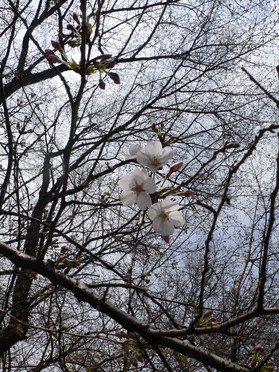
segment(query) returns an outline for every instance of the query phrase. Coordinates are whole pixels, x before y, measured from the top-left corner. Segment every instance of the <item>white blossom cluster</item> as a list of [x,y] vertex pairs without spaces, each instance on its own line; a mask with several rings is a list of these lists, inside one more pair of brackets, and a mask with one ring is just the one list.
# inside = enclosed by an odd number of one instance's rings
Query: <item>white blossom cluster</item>
[[[143,149],[137,145],[130,146],[130,157],[136,160],[138,163],[152,171],[152,177],[149,176],[145,170],[136,169],[132,175],[124,175],[119,181],[119,185],[123,191],[120,197],[122,204],[126,206],[130,206],[136,204],[142,210],[148,209],[148,215],[152,222],[154,231],[160,234],[166,242],[169,242],[169,238],[174,232],[174,227],[182,227],[185,222],[183,215],[179,210],[179,205],[168,196],[164,197],[157,188],[154,180],[156,171],[166,165],[173,157],[173,150],[169,147],[163,147],[159,140],[154,142],[148,142]],[[182,166],[182,162],[177,162],[171,166],[165,178],[165,180],[174,172],[178,170]]]

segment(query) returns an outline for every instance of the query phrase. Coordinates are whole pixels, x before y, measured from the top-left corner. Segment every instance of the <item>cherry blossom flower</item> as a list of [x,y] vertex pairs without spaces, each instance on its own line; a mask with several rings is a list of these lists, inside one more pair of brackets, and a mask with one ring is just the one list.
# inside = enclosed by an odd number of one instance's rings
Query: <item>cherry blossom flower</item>
[[185,221],[183,216],[179,210],[179,205],[174,201],[169,198],[160,201],[154,204],[149,208],[148,215],[150,219],[151,219],[153,223],[153,227],[155,231],[164,237],[167,237],[173,234],[174,230],[174,227],[178,227],[183,225]]
[[162,148],[162,146],[161,142],[157,141],[153,142],[148,142],[145,147],[141,150],[137,152],[136,158],[138,162],[142,165],[147,167],[154,172],[155,172],[160,168],[161,168],[168,163],[167,162],[171,160],[173,156],[173,150],[169,147]]
[[120,199],[123,205],[128,206],[132,205],[136,203],[141,210],[144,210],[151,206],[152,202],[150,195],[156,191],[155,181],[150,177],[143,171],[136,169],[133,175],[126,175],[122,177],[119,181],[119,185],[123,190],[122,195],[121,193]]

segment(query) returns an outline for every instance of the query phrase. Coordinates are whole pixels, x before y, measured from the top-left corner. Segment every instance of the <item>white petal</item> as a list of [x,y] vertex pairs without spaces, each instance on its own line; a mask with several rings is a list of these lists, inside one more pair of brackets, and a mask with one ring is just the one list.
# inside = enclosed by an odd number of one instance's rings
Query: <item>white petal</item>
[[183,225],[185,222],[185,220],[181,212],[179,211],[175,211],[170,213],[169,217],[174,225],[176,227],[183,226]]
[[174,225],[169,220],[165,219],[164,220],[159,217],[155,219],[154,218],[153,225],[154,231],[164,236],[170,236],[174,231]]
[[141,192],[138,197],[137,199],[137,203],[138,207],[142,210],[146,210],[147,208],[151,206],[152,201],[150,196],[147,193]]
[[154,204],[149,208],[148,213],[149,218],[153,221],[155,218],[161,215],[161,204],[162,203],[158,202]]
[[137,176],[142,178],[143,179],[148,178],[148,174],[147,176],[146,172],[143,171],[137,168],[136,170],[135,168],[134,175],[135,176]]
[[137,152],[141,150],[141,145],[139,144],[132,144],[131,146],[130,144],[129,151],[130,155],[132,156],[136,156]]
[[162,209],[169,211],[174,211],[178,210],[179,206],[176,202],[169,198],[164,198],[166,199],[162,200]]
[[132,191],[124,191],[120,196],[120,200],[123,205],[128,206],[135,204],[137,200],[137,196],[136,192]]
[[160,141],[156,141],[154,142],[150,142],[145,146],[147,147],[148,145],[148,150],[149,148],[151,152],[156,155],[161,155],[162,149],[162,145]]
[[137,162],[144,166],[148,166],[151,163],[149,155],[145,154],[143,151],[139,151],[137,154],[136,158]]
[[169,147],[167,147],[162,150],[162,155],[160,157],[160,162],[165,165],[168,162],[173,158],[173,150]]
[[121,177],[118,183],[120,187],[124,190],[129,190],[131,189],[130,185],[133,180],[133,176],[129,175],[124,175],[126,176]]
[[150,177],[149,177],[144,181],[143,186],[144,190],[149,193],[154,193],[156,190],[156,185],[154,179],[153,179]]

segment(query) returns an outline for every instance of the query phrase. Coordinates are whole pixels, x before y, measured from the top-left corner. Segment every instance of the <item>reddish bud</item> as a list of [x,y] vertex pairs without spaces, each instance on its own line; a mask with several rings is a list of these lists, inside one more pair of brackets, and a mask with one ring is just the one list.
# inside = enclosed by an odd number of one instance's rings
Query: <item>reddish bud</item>
[[116,61],[114,60],[109,61],[105,62],[105,66],[108,68],[112,68],[116,65]]
[[118,74],[116,73],[111,72],[108,74],[111,79],[112,79],[115,84],[120,84],[120,78]]
[[58,50],[60,53],[63,53],[63,50],[59,42],[57,42],[53,40],[52,39],[51,43],[54,49]]
[[74,259],[73,262],[74,267],[78,267],[80,264],[80,260],[76,259]]
[[157,130],[156,125],[154,122],[152,125],[152,131],[156,133],[158,133],[158,128]]
[[255,351],[262,352],[264,351],[264,349],[262,345],[260,344],[258,344],[257,346],[256,344]]
[[207,317],[211,316],[213,312],[213,310],[209,310],[205,312],[203,316],[204,318]]
[[99,81],[99,88],[103,90],[105,90],[106,86],[105,82],[101,79]]
[[66,28],[68,29],[66,30],[69,30],[73,32],[77,32],[76,31],[75,27],[71,24],[67,24]]
[[47,50],[46,48],[45,53],[47,56],[54,55],[56,54],[52,51],[54,50],[48,49]]
[[167,172],[166,178],[170,177],[171,174],[177,171],[182,167],[183,163],[184,162],[180,161],[175,163],[170,167],[168,174]]
[[196,193],[192,192],[194,191],[188,190],[184,192],[180,192],[176,193],[177,196],[181,196],[188,197],[192,196]]
[[48,60],[52,63],[59,63],[61,62],[60,58],[55,55],[56,54],[52,54],[48,56]]
[[80,25],[80,22],[78,14],[75,12],[74,11],[73,16],[74,21]]

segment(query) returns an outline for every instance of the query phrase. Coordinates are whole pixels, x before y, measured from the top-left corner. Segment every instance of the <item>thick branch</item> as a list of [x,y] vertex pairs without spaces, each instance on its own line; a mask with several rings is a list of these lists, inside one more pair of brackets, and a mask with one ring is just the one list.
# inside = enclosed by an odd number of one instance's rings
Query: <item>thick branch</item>
[[249,369],[230,362],[214,354],[208,352],[200,348],[184,342],[176,338],[164,337],[159,334],[157,330],[151,328],[148,324],[141,321],[123,311],[101,297],[96,296],[85,284],[64,275],[59,272],[50,264],[38,260],[23,253],[16,251],[4,243],[0,242],[0,253],[16,265],[26,270],[30,270],[38,273],[49,279],[53,284],[61,286],[68,289],[78,300],[86,302],[99,311],[100,311],[116,321],[129,331],[136,332],[151,344],[162,345],[183,354],[194,358],[220,371],[229,372],[244,372],[249,371]]

